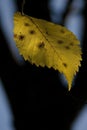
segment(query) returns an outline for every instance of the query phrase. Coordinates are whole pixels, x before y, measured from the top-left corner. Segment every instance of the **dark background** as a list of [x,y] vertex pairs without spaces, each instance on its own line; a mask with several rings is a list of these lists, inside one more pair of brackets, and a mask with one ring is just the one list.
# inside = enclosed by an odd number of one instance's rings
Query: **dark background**
[[[82,48],[83,56],[82,54],[83,60],[81,63],[82,66],[80,68],[77,77],[76,77],[74,86],[71,90],[70,92],[63,86],[60,80],[58,73],[59,72],[52,69],[51,69],[39,67],[39,68],[34,65],[32,65],[28,62],[26,61],[24,65],[21,66],[16,63],[13,58],[8,46],[7,47],[7,42],[1,30],[0,31],[0,73],[1,79],[5,87],[6,92],[8,95],[12,109],[14,116],[14,124],[17,129],[18,130],[22,130],[24,125],[25,130],[32,129],[29,127],[36,128],[40,128],[41,130],[45,129],[49,129],[52,126],[54,130],[56,126],[57,130],[69,130],[71,124],[76,116],[83,106],[83,105],[87,103],[87,49],[86,44],[87,40],[87,20],[86,18],[87,6],[85,3],[85,9],[84,7],[83,13],[85,21],[85,27]],[[25,14],[38,18],[40,18],[51,21],[48,7],[48,0],[26,0],[25,7],[24,5],[24,10]],[[21,0],[17,0],[18,9],[21,11]],[[67,6],[66,11],[63,16],[63,20],[64,20],[65,17],[67,13],[70,2]],[[61,23],[62,24],[65,22],[63,21]]]

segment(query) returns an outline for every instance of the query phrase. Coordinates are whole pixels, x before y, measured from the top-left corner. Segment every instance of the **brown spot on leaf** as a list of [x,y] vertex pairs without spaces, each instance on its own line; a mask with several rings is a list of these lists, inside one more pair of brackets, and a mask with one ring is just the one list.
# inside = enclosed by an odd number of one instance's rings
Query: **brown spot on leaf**
[[64,65],[62,66],[67,67],[67,64],[65,63],[62,64]]
[[72,42],[69,44],[72,46],[75,44]]
[[60,33],[65,33],[65,30],[63,29],[59,30],[62,32]]
[[17,34],[14,34],[14,38],[18,37],[17,36]]
[[28,23],[24,23],[25,26],[30,26],[30,24]]
[[30,30],[29,33],[31,34],[35,34],[35,31],[34,30]]
[[70,48],[69,46],[65,46],[65,47],[68,51]]
[[49,34],[47,30],[46,33],[47,34]]
[[65,43],[61,40],[56,41],[59,43],[57,44],[61,44]]
[[46,43],[43,42],[39,43],[38,47],[41,48],[42,48],[46,45],[44,44]]
[[22,40],[26,37],[24,35],[19,35],[19,40]]

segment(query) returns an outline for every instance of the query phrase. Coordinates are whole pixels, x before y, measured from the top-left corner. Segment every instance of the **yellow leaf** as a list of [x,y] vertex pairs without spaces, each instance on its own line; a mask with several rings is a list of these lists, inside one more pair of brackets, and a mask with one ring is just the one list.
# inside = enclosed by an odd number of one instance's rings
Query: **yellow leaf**
[[72,81],[74,77],[74,76],[78,70],[79,65],[80,67],[81,56],[81,52],[80,43],[79,41],[74,34],[64,27],[50,22],[44,20],[38,19],[25,15],[21,15],[21,13],[17,12],[14,16],[14,39],[21,55],[23,55],[24,59],[29,61],[29,62],[38,66],[40,66],[39,65],[43,67],[46,66],[49,68],[53,67],[54,69],[59,71],[59,72],[64,74],[68,82],[68,90],[70,90],[71,89]]

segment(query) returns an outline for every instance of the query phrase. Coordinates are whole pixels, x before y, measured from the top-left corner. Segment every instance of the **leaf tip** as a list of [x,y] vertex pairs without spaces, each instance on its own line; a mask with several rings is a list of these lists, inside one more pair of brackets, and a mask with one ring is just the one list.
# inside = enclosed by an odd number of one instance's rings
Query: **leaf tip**
[[68,87],[68,91],[72,90],[71,89],[71,84],[69,84]]

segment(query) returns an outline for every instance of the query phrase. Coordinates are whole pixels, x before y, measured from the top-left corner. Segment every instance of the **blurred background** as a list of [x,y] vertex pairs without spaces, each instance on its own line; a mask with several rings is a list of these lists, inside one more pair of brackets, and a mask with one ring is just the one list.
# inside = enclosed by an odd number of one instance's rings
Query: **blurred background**
[[37,67],[24,60],[19,54],[14,42],[13,37],[13,16],[16,11],[21,11],[22,0],[0,0],[0,130],[22,130],[38,128],[42,130],[47,130],[50,128],[61,130],[87,130],[87,44],[86,46],[87,38],[87,0],[25,0],[24,13],[33,17],[43,19],[65,26],[75,34],[80,41],[80,44],[83,52],[82,57],[83,59],[81,63],[81,68],[80,66],[79,71],[75,77],[72,88],[69,93],[67,89],[67,85],[66,81],[62,75],[52,69]]

